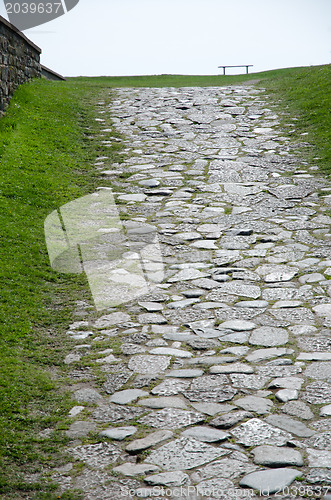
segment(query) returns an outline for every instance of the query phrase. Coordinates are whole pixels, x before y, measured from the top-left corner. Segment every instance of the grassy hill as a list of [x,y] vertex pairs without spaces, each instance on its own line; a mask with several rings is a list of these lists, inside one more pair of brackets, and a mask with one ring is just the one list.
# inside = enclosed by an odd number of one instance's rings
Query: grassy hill
[[[331,85],[331,65],[318,67],[286,69],[242,76],[188,76],[172,75],[133,77],[72,78],[65,82],[34,81],[21,87],[16,93],[6,114],[0,121],[0,225],[1,229],[0,270],[0,498],[5,500],[29,498],[52,500],[56,498],[69,499],[80,498],[73,493],[60,496],[53,493],[54,486],[46,481],[34,483],[24,480],[24,475],[50,470],[62,461],[61,449],[65,442],[66,416],[71,405],[62,380],[65,370],[63,360],[70,347],[65,332],[72,319],[73,304],[77,300],[90,295],[84,276],[61,275],[50,268],[44,237],[44,221],[48,214],[65,203],[94,191],[98,184],[93,165],[95,158],[105,152],[94,138],[97,130],[95,104],[100,99],[111,99],[108,90],[115,87],[218,86],[256,81],[288,116],[297,118],[295,137],[313,143],[311,155],[328,176],[331,171]],[[107,155],[117,161],[122,147],[116,142],[112,148],[107,148]]]

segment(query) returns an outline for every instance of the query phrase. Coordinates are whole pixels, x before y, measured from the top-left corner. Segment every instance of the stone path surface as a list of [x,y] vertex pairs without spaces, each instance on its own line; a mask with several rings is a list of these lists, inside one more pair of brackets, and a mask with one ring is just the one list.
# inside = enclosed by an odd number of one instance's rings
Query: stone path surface
[[[65,361],[69,366],[73,392],[72,424],[67,432],[72,463],[58,470],[55,477],[63,489],[82,488],[85,500],[112,500],[122,498],[148,498],[233,499],[238,497],[267,498],[325,498],[331,485],[331,281],[330,210],[331,185],[315,174],[316,168],[299,159],[300,145],[292,143],[290,133],[295,127],[295,121],[282,128],[279,118],[261,90],[249,85],[205,88],[119,89],[109,108],[100,102],[100,123],[106,113],[123,136],[128,156],[123,164],[109,165],[105,156],[95,163],[102,177],[113,178],[113,189],[119,212],[125,220],[156,226],[162,252],[164,280],[154,285],[152,291],[128,303],[102,311],[96,321],[89,303],[77,303],[77,319],[67,331],[77,344]],[[101,138],[107,142],[107,129]]]

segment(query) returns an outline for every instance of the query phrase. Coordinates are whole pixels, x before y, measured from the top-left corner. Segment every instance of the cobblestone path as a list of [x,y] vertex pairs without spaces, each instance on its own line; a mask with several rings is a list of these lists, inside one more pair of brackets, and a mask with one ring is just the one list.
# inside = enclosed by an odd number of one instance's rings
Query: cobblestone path
[[[331,281],[330,210],[331,186],[298,156],[298,146],[290,142],[294,121],[281,129],[279,117],[265,99],[263,91],[250,86],[215,88],[118,89],[110,107],[100,103],[101,123],[105,114],[112,117],[117,130],[124,135],[128,158],[122,165],[109,165],[104,157],[95,164],[103,176],[112,176],[117,207],[130,227],[144,222],[157,228],[164,268],[164,280],[148,292],[130,302],[101,312],[97,320],[93,319],[90,304],[78,303],[76,313],[82,315],[67,332],[78,344],[66,359],[73,385],[72,425],[66,433],[72,440],[68,450],[74,460],[54,476],[64,488],[82,488],[86,500],[145,498],[233,499],[238,497],[271,498],[325,498],[331,483]],[[93,368],[98,367],[106,381],[99,384]],[[84,462],[81,469],[76,469],[77,460]]]

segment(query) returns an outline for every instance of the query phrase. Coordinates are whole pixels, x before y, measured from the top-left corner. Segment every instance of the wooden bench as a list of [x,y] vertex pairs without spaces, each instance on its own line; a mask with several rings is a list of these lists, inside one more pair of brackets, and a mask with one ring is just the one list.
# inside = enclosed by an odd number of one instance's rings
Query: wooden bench
[[238,68],[245,67],[246,69],[246,73],[247,75],[249,71],[248,68],[254,66],[252,65],[244,65],[230,66],[226,65],[228,66],[219,66],[219,68],[223,68],[223,75],[227,74],[226,73],[226,68]]

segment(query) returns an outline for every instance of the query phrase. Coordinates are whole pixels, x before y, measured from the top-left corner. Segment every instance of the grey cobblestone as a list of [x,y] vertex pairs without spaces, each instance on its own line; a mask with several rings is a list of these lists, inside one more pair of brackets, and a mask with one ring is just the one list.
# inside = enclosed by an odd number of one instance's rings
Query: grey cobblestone
[[[260,89],[249,86],[200,88],[118,89],[110,107],[104,109],[124,138],[127,156],[121,165],[106,165],[107,171],[125,171],[125,178],[117,177],[116,186],[121,202],[118,207],[125,217],[153,225],[160,237],[165,277],[152,292],[130,303],[125,311],[112,309],[95,321],[85,321],[84,328],[98,328],[98,334],[91,330],[89,340],[102,335],[105,350],[114,339],[123,347],[115,352],[117,363],[99,365],[106,374],[103,390],[91,383],[83,385],[78,378],[74,393],[78,401],[90,409],[88,429],[97,429],[103,440],[116,439],[113,428],[107,435],[107,426],[134,427],[138,430],[133,437],[125,431],[123,443],[70,447],[74,458],[83,461],[85,474],[88,466],[97,469],[107,466],[108,478],[115,480],[112,470],[121,477],[137,477],[132,484],[139,495],[145,487],[142,476],[154,473],[145,480],[149,484],[170,485],[199,483],[202,492],[218,486],[222,489],[257,487],[272,491],[293,483],[299,476],[301,486],[330,482],[331,454],[329,417],[331,401],[329,342],[331,303],[329,286],[331,250],[326,234],[331,220],[325,214],[328,200],[317,195],[329,182],[312,173],[308,163],[291,154],[292,141],[280,127],[280,120]],[[84,481],[85,498],[95,500],[100,497]],[[154,436],[165,432],[166,443],[160,443]],[[146,439],[151,455],[141,454]],[[295,466],[300,469],[273,469],[282,465]],[[81,360],[86,366],[85,351],[80,351]],[[79,335],[79,325],[69,331]],[[72,486],[83,484],[73,477]],[[229,492],[218,498],[233,498]],[[121,395],[133,397],[118,400]]]

